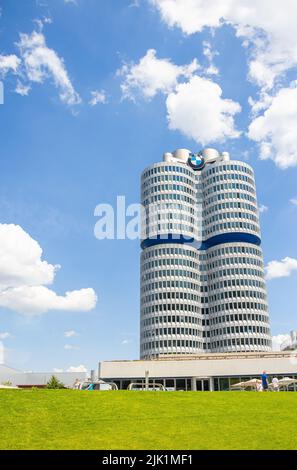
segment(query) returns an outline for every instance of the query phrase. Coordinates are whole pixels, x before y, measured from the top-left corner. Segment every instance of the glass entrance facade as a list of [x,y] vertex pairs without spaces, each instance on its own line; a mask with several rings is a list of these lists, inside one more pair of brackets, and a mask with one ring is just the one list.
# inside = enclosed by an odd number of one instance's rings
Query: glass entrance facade
[[[246,381],[255,378],[260,378],[260,376],[253,375],[255,376],[237,376],[205,378],[190,377],[166,378],[149,378],[149,385],[162,384],[169,391],[191,391],[204,392],[211,391],[212,387],[214,391],[232,391],[231,386],[237,383]],[[129,379],[117,379],[109,378],[111,379],[103,379],[108,382],[114,382],[120,390],[127,390],[130,383],[135,383],[142,384],[145,389],[145,379],[137,379],[133,378]],[[268,375],[268,381],[271,382],[273,377],[277,377],[279,380],[288,376],[297,380],[297,374],[294,375],[290,374],[284,375]],[[297,384],[293,384],[283,390],[287,391],[297,391]]]

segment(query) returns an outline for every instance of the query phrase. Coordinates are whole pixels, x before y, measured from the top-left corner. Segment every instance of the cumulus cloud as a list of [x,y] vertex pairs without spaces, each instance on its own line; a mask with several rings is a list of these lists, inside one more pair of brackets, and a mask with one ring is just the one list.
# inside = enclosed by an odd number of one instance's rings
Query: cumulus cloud
[[67,369],[65,370],[61,368],[55,368],[54,367],[53,372],[57,373],[70,372],[74,373],[77,372],[87,372],[87,368],[83,365],[78,365],[80,366],[71,366]]
[[150,48],[137,64],[124,64],[122,68],[116,74],[125,78],[121,86],[123,97],[133,100],[139,96],[149,100],[153,98],[159,91],[166,94],[173,90],[177,84],[180,77],[190,77],[199,67],[195,58],[189,65],[179,66],[173,63],[168,59],[158,59],[156,55],[156,50]]
[[123,345],[130,344],[132,341],[128,339],[125,339],[121,341],[121,345]]
[[171,27],[179,27],[184,33],[188,35],[200,32],[206,27],[213,28],[218,28],[225,24],[230,24],[235,28],[236,34],[244,39],[244,45],[252,45],[252,51],[249,64],[250,68],[250,78],[254,80],[262,87],[271,88],[277,76],[297,64],[297,49],[295,20],[297,13],[297,5],[295,0],[285,0],[281,3],[277,0],[227,0],[182,0],[150,0],[160,13],[163,21]]
[[214,61],[214,57],[219,54],[218,53],[217,51],[213,50],[212,45],[207,41],[203,41],[203,52],[204,56],[208,59],[209,63],[209,66],[205,69],[204,73],[207,75],[218,75],[219,71],[217,67],[215,66]]
[[64,336],[67,338],[70,338],[78,335],[76,331],[74,330],[69,330],[64,332]]
[[44,83],[47,79],[51,80],[59,91],[60,100],[67,105],[76,105],[80,103],[81,99],[79,95],[75,90],[68,73],[63,59],[58,54],[55,50],[48,47],[43,31],[44,25],[52,22],[51,18],[43,17],[43,19],[35,19],[36,29],[30,34],[20,33],[19,40],[16,44],[19,52],[19,56],[14,54],[6,55],[0,54],[0,76],[5,76],[9,71],[17,75],[17,83],[15,88],[15,92],[23,96],[28,95],[31,88],[31,83]]
[[24,68],[24,72],[29,82],[43,83],[48,78],[52,79],[56,87],[58,88],[60,100],[67,105],[74,105],[79,104],[81,100],[78,94],[75,90],[72,84],[65,66],[63,59],[59,57],[55,50],[48,47],[46,43],[45,37],[41,31],[37,32],[33,31],[31,35],[22,33],[20,35],[20,39],[17,45],[19,49],[22,62]]
[[283,169],[297,165],[297,86],[286,88],[280,89],[278,93],[272,98],[269,107],[265,110],[264,114],[255,118],[250,124],[248,134],[249,138],[259,143],[260,155],[260,159],[272,159],[279,167]]
[[266,205],[262,204],[259,206],[259,211],[260,213],[264,213],[268,211],[268,207]]
[[139,8],[140,6],[140,0],[132,0],[130,4],[129,5],[130,8]]
[[87,372],[87,368],[83,365],[78,365],[80,366],[70,366],[67,370],[67,372]]
[[78,350],[80,349],[79,346],[69,344],[65,344],[64,347],[65,350]]
[[78,290],[70,291],[63,296],[57,294],[46,286],[52,284],[56,273],[60,266],[51,264],[42,259],[42,250],[38,242],[33,239],[19,226],[11,224],[0,224],[0,306],[28,315],[35,315],[47,312],[49,310],[78,311],[88,311],[95,307],[97,299],[95,292],[92,288],[86,288]]
[[[230,99],[222,99],[222,90],[219,85],[210,80],[206,75],[216,75],[218,72],[213,63],[213,59],[216,54],[209,42],[203,42],[204,54],[209,62],[209,66],[202,70],[195,58],[189,65],[177,65],[167,58],[158,58],[155,50],[150,48],[137,64],[124,65],[117,73],[124,78],[121,87],[124,98],[135,100],[139,98],[151,99],[159,92],[166,94],[166,100],[168,127],[173,130],[178,130],[188,137],[203,145],[213,142],[222,142],[228,138],[237,138],[240,134],[235,125],[234,117],[241,109],[240,105]],[[200,69],[202,77],[196,74]]]
[[284,334],[280,334],[272,337],[272,349],[275,351],[280,351],[283,344],[283,343],[291,341],[290,340],[290,335],[288,334],[282,335]]
[[93,90],[95,91],[91,91],[91,98],[89,102],[89,103],[91,106],[95,106],[98,104],[105,104],[107,103],[107,99],[106,92],[103,90]]
[[295,198],[293,198],[290,200],[291,204],[294,204],[292,205],[297,206],[297,197]]
[[176,26],[182,29],[183,32],[188,35],[202,31],[204,27],[219,27],[223,18],[227,16],[230,8],[230,0],[223,1],[219,0],[213,0],[209,2],[206,0],[149,0],[159,11],[165,23],[172,27]]
[[20,226],[12,224],[0,224],[0,290],[3,292],[7,288],[14,287],[20,287],[26,285],[32,286],[47,285],[52,283],[56,272],[60,266],[50,264],[46,261],[42,260],[42,250],[38,242],[31,238],[29,234],[24,231]]
[[54,291],[44,286],[25,286],[10,288],[4,291],[0,292],[0,306],[8,308],[24,314],[33,315],[45,313],[50,310],[77,311],[87,311],[93,309],[96,304],[96,296],[93,289],[90,288],[67,292],[62,296],[57,295]]
[[179,130],[188,137],[203,145],[210,142],[223,141],[227,138],[237,138],[241,134],[236,129],[234,121],[234,115],[242,109],[239,104],[231,100],[222,98],[222,90],[219,85],[207,79],[198,76],[194,76],[186,83],[179,84],[173,92],[169,94],[166,101],[168,121],[169,128],[173,130]]
[[12,337],[12,335],[8,332],[4,332],[0,333],[0,340],[2,340],[7,339]]
[[50,24],[52,23],[52,19],[49,17],[44,17],[41,19],[37,19],[33,20],[36,24],[40,32],[41,31],[42,31],[44,27],[45,24]]
[[29,93],[31,89],[30,85],[27,85],[23,84],[20,80],[17,80],[17,84],[15,90],[16,93],[21,95],[22,96],[27,96]]
[[[179,27],[185,34],[189,35],[200,32],[205,28],[215,29],[227,24],[233,27],[237,36],[242,38],[242,43],[247,52],[249,71],[248,75],[250,80],[259,86],[258,97],[249,99],[253,116],[248,135],[253,140],[259,143],[260,159],[271,159],[282,169],[297,165],[297,138],[296,87],[280,89],[280,85],[289,70],[297,67],[297,52],[296,29],[297,2],[293,0],[285,0],[281,3],[277,0],[217,0],[156,0],[149,0],[159,12],[162,19],[169,27]],[[263,114],[255,118],[258,113]],[[205,53],[209,54],[207,47]]]
[[0,73],[2,76],[6,74],[9,71],[16,73],[21,62],[19,58],[15,55],[0,55]]
[[293,258],[287,257],[286,257],[280,261],[274,260],[269,262],[266,268],[266,277],[268,280],[276,278],[288,277],[290,276],[292,272],[297,270],[297,260]]

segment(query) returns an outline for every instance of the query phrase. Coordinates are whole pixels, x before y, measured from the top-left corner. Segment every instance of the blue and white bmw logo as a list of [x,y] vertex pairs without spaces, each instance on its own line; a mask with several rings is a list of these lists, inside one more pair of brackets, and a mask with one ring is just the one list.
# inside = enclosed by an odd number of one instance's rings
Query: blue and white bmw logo
[[198,170],[202,169],[205,163],[204,158],[199,154],[191,154],[188,162],[191,167],[196,170]]

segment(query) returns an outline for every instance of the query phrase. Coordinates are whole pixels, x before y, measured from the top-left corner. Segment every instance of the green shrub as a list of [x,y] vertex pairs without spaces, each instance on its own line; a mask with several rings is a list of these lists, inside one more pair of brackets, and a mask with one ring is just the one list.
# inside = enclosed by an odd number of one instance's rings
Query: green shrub
[[46,388],[49,389],[61,389],[65,388],[65,385],[61,382],[53,375],[49,381],[47,383]]

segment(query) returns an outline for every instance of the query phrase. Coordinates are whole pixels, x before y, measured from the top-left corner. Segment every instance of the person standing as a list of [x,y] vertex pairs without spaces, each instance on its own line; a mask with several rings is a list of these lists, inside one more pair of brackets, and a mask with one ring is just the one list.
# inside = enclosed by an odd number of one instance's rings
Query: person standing
[[264,370],[261,376],[261,379],[262,383],[263,391],[267,391],[268,389],[268,379],[266,374],[266,370],[265,372]]
[[274,377],[272,380],[273,391],[278,392],[279,392],[279,381],[277,377]]
[[260,380],[258,383],[257,381],[256,388],[257,392],[262,392],[263,390],[262,382]]
[[77,378],[74,383],[73,385],[73,389],[77,389],[76,390],[80,388],[80,382],[78,378]]

